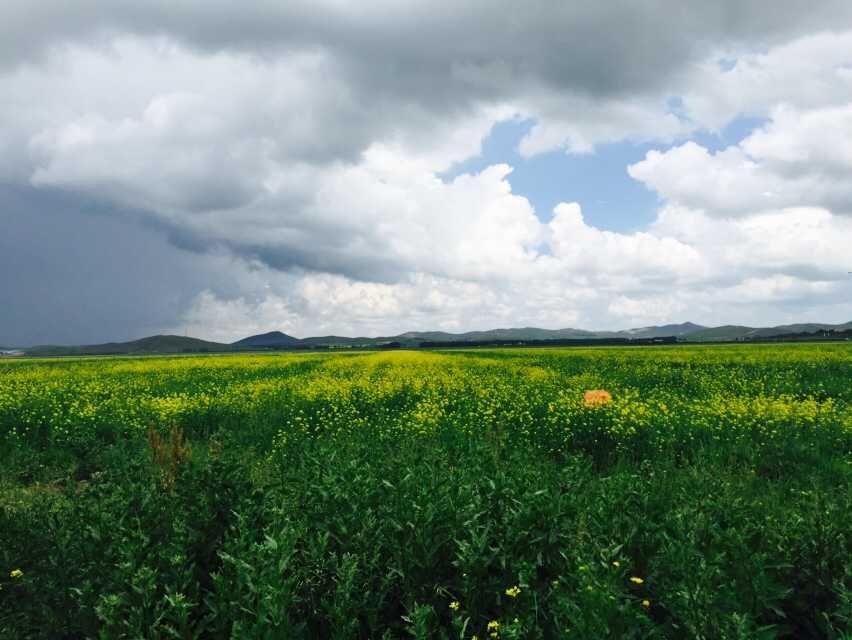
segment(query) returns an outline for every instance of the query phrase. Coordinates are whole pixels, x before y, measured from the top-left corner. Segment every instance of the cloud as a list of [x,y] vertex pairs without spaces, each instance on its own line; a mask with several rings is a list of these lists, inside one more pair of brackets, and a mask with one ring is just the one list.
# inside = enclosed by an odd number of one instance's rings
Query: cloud
[[592,153],[597,145],[625,141],[637,143],[650,142],[671,142],[688,134],[696,128],[695,124],[678,116],[670,111],[664,96],[617,98],[602,100],[594,96],[571,96],[558,95],[534,100],[522,108],[522,113],[538,121],[520,142],[519,149],[523,156],[528,157],[555,150],[563,150],[570,153]]
[[588,273],[595,277],[619,275],[640,275],[645,278],[663,277],[668,282],[684,281],[697,277],[706,269],[699,250],[674,238],[644,233],[625,234],[599,230],[585,223],[579,203],[562,203],[555,208],[555,216],[548,225],[553,255],[563,269],[569,269],[573,272]]
[[[194,327],[201,336],[233,339],[250,330],[277,327],[297,333],[390,333],[409,328],[488,328],[496,324],[604,327],[656,319],[726,320],[729,311],[762,321],[789,312],[847,314],[850,187],[852,116],[852,4],[779,1],[768,13],[761,2],[697,3],[688,10],[670,11],[666,4],[622,2],[523,9],[486,3],[248,3],[210,7],[208,3],[62,2],[19,3],[13,0],[0,27],[0,190],[28,195],[6,215],[5,260],[24,283],[3,286],[19,298],[42,279],[115,301],[112,308],[87,295],[85,308],[102,310],[111,337],[124,322],[130,333]],[[606,143],[627,141],[658,146],[627,170],[662,199],[658,220],[649,228],[630,234],[599,229],[582,217],[582,203],[561,203],[550,220],[511,187],[511,166],[496,159],[479,172],[442,180],[445,170],[482,152],[482,143],[494,124],[515,117],[536,123],[518,147],[523,158],[550,152],[595,153]],[[26,318],[67,314],[76,296],[63,297],[58,284],[20,307],[14,322],[0,317],[0,336],[50,338],[49,322],[29,332]],[[743,115],[765,118],[765,125],[721,151],[695,140]],[[176,273],[154,267],[150,286],[106,249],[113,235],[126,257],[144,251]],[[44,272],[25,256],[39,252],[38,223],[57,257]],[[80,317],[55,339],[93,335]],[[63,264],[83,265],[94,281],[64,275]],[[146,305],[132,298],[135,287],[143,287]]]
[[160,332],[179,323],[183,312],[191,306],[200,290],[214,283],[219,296],[227,298],[248,293],[247,281],[240,273],[246,268],[242,262],[222,253],[192,254],[173,247],[161,233],[86,200],[58,193],[0,186],[0,295],[3,311],[0,315],[0,346],[29,346],[35,344],[75,344],[134,339]]
[[852,289],[843,269],[852,233],[850,221],[823,211],[791,210],[743,219],[716,220],[699,212],[667,207],[650,231],[628,234],[603,231],[587,224],[577,203],[561,203],[549,223],[539,223],[544,243],[534,259],[515,264],[516,270],[486,279],[460,279],[419,272],[392,283],[363,282],[345,276],[305,272],[287,274],[261,267],[253,273],[268,287],[263,295],[227,297],[205,292],[195,301],[185,319],[193,331],[213,337],[239,338],[234,326],[244,333],[274,326],[299,336],[332,333],[347,335],[391,335],[405,329],[461,330],[530,324],[549,327],[617,328],[690,319],[711,324],[729,323],[733,314],[737,321],[762,324],[808,318],[842,317],[852,312],[849,296]]
[[[781,104],[800,110],[820,109],[847,105],[852,91],[852,31],[841,13],[836,23],[824,26],[825,31],[805,35],[763,50],[730,51],[702,61],[695,65],[684,75],[682,97],[685,111],[692,120],[711,130],[719,130],[738,116],[766,117]],[[735,61],[730,69],[723,68],[718,61],[724,57],[731,58]]]
[[852,186],[847,178],[852,172],[852,152],[847,142],[852,136],[852,102],[841,106],[804,110],[784,105],[774,108],[767,124],[736,144],[714,154],[692,141],[663,152],[650,150],[645,159],[628,167],[629,174],[657,192],[668,201],[722,216],[741,216],[793,207],[822,207],[841,214],[852,214]]

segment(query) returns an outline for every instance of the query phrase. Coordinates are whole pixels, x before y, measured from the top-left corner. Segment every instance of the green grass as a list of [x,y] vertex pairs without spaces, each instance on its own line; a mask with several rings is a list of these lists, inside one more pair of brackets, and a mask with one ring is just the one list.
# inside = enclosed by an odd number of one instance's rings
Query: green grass
[[[592,638],[848,638],[852,630],[852,494],[852,348],[839,344],[572,349],[85,359],[3,362],[0,371],[0,635],[18,638]],[[587,389],[608,389],[614,402],[598,408],[584,406]]]

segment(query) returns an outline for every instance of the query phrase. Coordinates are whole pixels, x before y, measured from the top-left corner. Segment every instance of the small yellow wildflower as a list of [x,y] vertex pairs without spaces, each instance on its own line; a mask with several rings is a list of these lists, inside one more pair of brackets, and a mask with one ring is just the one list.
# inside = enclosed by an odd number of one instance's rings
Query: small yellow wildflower
[[634,576],[630,578],[630,581],[638,585],[640,585],[644,583],[643,579],[639,577]]
[[494,631],[498,630],[500,625],[498,621],[494,620],[493,620],[489,622],[488,621],[487,628],[489,631]]
[[20,578],[24,575],[23,574],[22,570],[18,569],[15,569],[10,572],[10,577],[14,579]]
[[521,591],[519,587],[518,586],[514,586],[505,590],[505,594],[513,598],[517,597],[520,593]]
[[457,601],[453,601],[449,603],[449,608],[454,611],[458,611],[460,607],[460,603]]
[[620,567],[620,562],[618,561],[613,561],[612,564],[613,567],[618,568]]
[[649,608],[651,603],[650,602],[648,599],[644,599],[641,603],[643,607]]

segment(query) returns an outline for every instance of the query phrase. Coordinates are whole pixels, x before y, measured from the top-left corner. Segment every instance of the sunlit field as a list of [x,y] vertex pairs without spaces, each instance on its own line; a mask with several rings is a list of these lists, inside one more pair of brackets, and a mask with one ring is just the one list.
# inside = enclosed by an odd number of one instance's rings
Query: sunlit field
[[849,638],[852,621],[852,346],[837,344],[310,354],[20,360],[0,362],[0,636],[11,638],[709,638]]

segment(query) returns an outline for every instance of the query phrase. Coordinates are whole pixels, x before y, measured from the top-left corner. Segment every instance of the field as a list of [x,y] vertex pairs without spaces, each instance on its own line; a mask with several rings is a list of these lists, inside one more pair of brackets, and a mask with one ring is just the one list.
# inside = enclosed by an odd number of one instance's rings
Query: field
[[[815,345],[568,349],[22,360],[0,364],[0,636],[12,638],[589,638],[852,638],[852,346]],[[607,390],[612,401],[586,402],[586,390]]]

